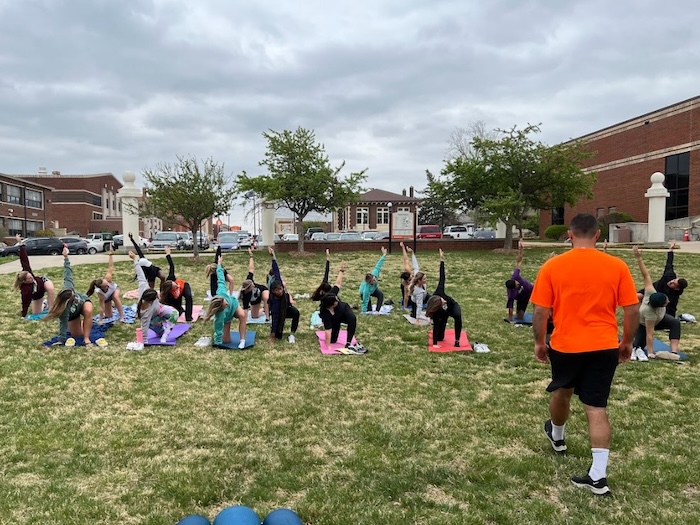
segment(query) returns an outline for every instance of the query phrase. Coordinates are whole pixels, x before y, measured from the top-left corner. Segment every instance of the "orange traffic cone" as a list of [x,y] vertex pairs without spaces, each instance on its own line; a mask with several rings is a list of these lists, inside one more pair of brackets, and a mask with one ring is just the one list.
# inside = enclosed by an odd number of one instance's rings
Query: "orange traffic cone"
[[690,240],[689,231],[686,229],[684,232],[684,241],[688,241]]

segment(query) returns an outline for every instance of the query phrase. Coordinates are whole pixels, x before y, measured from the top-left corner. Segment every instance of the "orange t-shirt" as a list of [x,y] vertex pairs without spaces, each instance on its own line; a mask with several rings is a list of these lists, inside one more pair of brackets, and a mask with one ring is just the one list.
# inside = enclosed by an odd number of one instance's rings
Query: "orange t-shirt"
[[173,297],[173,298],[178,299],[182,293],[184,289],[185,283],[185,281],[181,279],[177,279],[173,282],[173,286],[171,288],[170,292]]
[[617,306],[631,306],[639,303],[630,269],[622,260],[592,248],[574,248],[568,252],[550,259],[540,268],[530,301],[544,308],[552,308],[554,328],[550,344],[555,351],[574,353],[617,348],[619,344],[616,312]]

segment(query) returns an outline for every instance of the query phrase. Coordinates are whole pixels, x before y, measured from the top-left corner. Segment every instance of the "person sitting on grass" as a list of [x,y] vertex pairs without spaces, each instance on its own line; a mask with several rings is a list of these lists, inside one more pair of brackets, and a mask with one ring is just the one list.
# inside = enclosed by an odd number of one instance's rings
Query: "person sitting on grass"
[[246,311],[246,316],[249,309],[252,319],[259,319],[262,310],[265,315],[266,320],[270,319],[269,307],[268,303],[269,297],[269,291],[267,287],[254,282],[255,263],[253,254],[250,248],[248,250],[249,255],[248,272],[246,279],[241,284],[241,288],[239,298],[242,303],[243,310]]
[[507,291],[507,299],[508,321],[514,323],[513,310],[513,305],[516,304],[515,321],[522,321],[528,306],[533,287],[531,283],[521,276],[520,272],[523,259],[524,247],[522,239],[518,242],[518,249],[515,268],[510,278],[505,283]]
[[382,254],[374,268],[370,273],[367,273],[364,280],[359,287],[359,293],[361,300],[360,309],[362,313],[372,312],[372,308],[371,297],[376,297],[377,301],[376,312],[379,312],[384,300],[383,292],[378,288],[378,281],[382,267],[386,257],[387,251],[385,247],[381,247]]
[[[681,332],[680,321],[674,317],[666,313],[666,308],[669,303],[668,297],[655,289],[648,271],[643,261],[641,252],[638,246],[634,246],[633,251],[644,281],[644,295],[639,309],[640,323],[633,342],[632,360],[647,361],[647,356],[652,359],[657,357],[653,347],[654,335],[654,330],[668,329],[670,342],[671,354],[662,356],[675,360],[679,360],[678,351]],[[645,355],[644,346],[647,351]]]
[[[54,303],[48,313],[43,319],[47,321],[59,317],[59,344],[65,344],[74,345],[79,338],[83,339],[86,346],[92,344],[90,337],[93,321],[93,304],[87,295],[75,291],[72,268],[68,257],[69,251],[65,244],[62,253],[64,260],[64,279],[63,288],[57,295]],[[71,340],[67,339],[67,333],[70,328]]]
[[329,289],[323,296],[321,300],[320,316],[323,322],[325,333],[325,340],[328,345],[337,343],[342,323],[347,324],[347,338],[344,348],[340,349],[341,353],[352,355],[353,354],[364,354],[367,350],[360,343],[352,344],[352,340],[355,334],[357,324],[356,317],[350,305],[340,300],[339,294],[345,269],[345,262],[343,261],[340,266],[339,272],[334,286]]
[[[411,287],[415,277],[419,272],[419,267],[417,259],[411,248],[404,245],[404,243],[400,242],[403,257],[404,267],[404,271],[400,274],[401,282],[400,286],[402,301],[402,307],[405,309],[415,310],[413,300],[409,291]],[[408,253],[411,253],[411,259],[412,265],[409,261]]]
[[433,294],[428,301],[425,315],[433,320],[433,346],[438,347],[440,341],[444,341],[447,322],[449,317],[454,318],[455,334],[455,339],[454,346],[459,348],[462,325],[462,315],[460,305],[451,297],[445,293],[445,271],[444,254],[442,249],[439,250],[440,262],[440,272],[438,284]]
[[[44,308],[44,297],[46,294],[48,310],[53,307],[55,291],[53,282],[47,277],[43,276],[35,276],[31,269],[25,245],[19,244],[19,256],[22,270],[17,273],[14,284],[14,288],[19,290],[21,295],[21,317],[26,317],[31,304],[33,314],[38,314],[42,312]],[[18,244],[21,242],[21,237],[18,233],[15,238]]]
[[102,324],[104,318],[111,319],[113,315],[112,305],[113,303],[120,317],[120,322],[124,323],[125,321],[123,306],[121,300],[120,289],[118,285],[112,281],[113,267],[113,256],[114,252],[112,243],[110,247],[107,272],[104,277],[93,280],[90,285],[86,295],[90,298],[96,291],[99,302],[99,324]]
[[238,318],[239,322],[239,329],[240,341],[238,346],[239,350],[245,348],[246,329],[247,319],[246,314],[235,297],[227,293],[224,271],[222,264],[223,259],[220,255],[217,266],[217,289],[215,294],[204,317],[204,322],[214,317],[214,336],[213,345],[219,347],[225,344],[231,343],[231,324],[234,318]]
[[273,279],[270,285],[270,294],[268,302],[271,319],[271,332],[269,340],[273,342],[283,338],[285,320],[291,317],[291,332],[288,338],[289,343],[296,343],[295,334],[299,324],[300,314],[299,310],[294,306],[291,297],[287,291],[280,273],[279,267],[272,247],[268,247],[268,252],[272,258],[272,267]]
[[[165,248],[166,259],[169,265],[169,273],[166,280],[162,283],[160,293],[160,299],[164,304],[176,308],[180,316],[184,312],[186,322],[192,322],[193,302],[193,295],[189,283],[181,279],[177,279],[175,272],[175,268],[171,254],[171,250],[169,246]],[[185,308],[182,307],[183,297],[185,301]]]

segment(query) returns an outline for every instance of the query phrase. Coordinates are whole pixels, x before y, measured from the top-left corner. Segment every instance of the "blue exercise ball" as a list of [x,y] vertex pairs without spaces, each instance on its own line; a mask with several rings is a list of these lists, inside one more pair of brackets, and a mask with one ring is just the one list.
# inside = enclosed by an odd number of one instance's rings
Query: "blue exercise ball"
[[303,525],[303,522],[295,512],[289,509],[281,508],[273,511],[268,514],[263,521],[263,525]]
[[206,517],[199,515],[190,515],[185,517],[178,521],[176,525],[211,525],[210,521]]
[[222,510],[216,517],[212,525],[260,525],[261,521],[258,515],[249,507],[239,505],[237,506],[229,507]]

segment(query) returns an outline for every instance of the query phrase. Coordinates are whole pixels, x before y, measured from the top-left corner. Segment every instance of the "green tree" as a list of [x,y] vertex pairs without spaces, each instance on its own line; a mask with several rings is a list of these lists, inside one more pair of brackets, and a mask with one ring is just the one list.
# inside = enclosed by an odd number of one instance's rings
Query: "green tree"
[[323,145],[316,142],[315,132],[299,127],[294,131],[286,130],[279,132],[272,130],[262,133],[268,143],[265,158],[258,164],[267,168],[268,174],[254,177],[250,177],[244,172],[238,176],[234,185],[238,192],[253,191],[265,200],[275,201],[291,210],[294,214],[299,236],[298,251],[304,251],[304,240],[303,221],[310,212],[327,213],[355,202],[359,199],[360,186],[366,178],[366,168],[360,172],[354,172],[343,178],[340,173],[345,164],[344,160],[336,169],[332,167]]
[[458,204],[452,202],[452,196],[446,187],[427,169],[426,174],[428,184],[425,190],[418,192],[424,196],[421,201],[418,218],[418,224],[435,224],[439,225],[441,229],[448,225],[456,223],[458,214]]
[[[236,194],[231,184],[232,180],[224,174],[224,166],[216,163],[210,158],[200,162],[194,157],[177,157],[177,162],[172,164],[164,163],[157,165],[155,169],[145,168],[143,173],[147,189],[147,197],[140,212],[145,216],[161,218],[165,223],[177,224],[186,227],[196,235],[203,221],[217,215],[222,215],[229,211]],[[199,247],[197,242],[194,242],[194,256],[198,257]]]
[[502,221],[506,226],[505,248],[512,247],[512,226],[520,228],[528,210],[548,209],[575,204],[580,198],[592,196],[592,187],[596,180],[596,173],[583,171],[580,164],[592,155],[580,140],[549,146],[533,139],[531,135],[541,132],[538,126],[530,125],[523,129],[498,130],[498,138],[474,137],[471,144],[473,154],[469,156],[457,156],[447,161],[442,173],[441,184],[453,192],[456,200],[462,207],[475,210],[491,222]]

